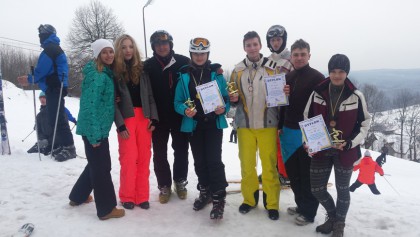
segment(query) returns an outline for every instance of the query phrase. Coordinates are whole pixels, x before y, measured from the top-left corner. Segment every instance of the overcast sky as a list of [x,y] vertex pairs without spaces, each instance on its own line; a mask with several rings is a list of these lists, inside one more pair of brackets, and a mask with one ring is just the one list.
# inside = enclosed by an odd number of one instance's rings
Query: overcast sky
[[[164,29],[174,36],[174,52],[189,56],[188,49],[189,39],[198,36],[207,37],[211,43],[211,60],[222,64],[224,68],[230,69],[246,56],[242,46],[243,35],[248,31],[256,30],[262,38],[263,48],[262,53],[266,56],[270,55],[264,38],[269,26],[276,24],[284,25],[288,33],[287,48],[300,37],[311,44],[311,66],[322,71],[326,71],[329,58],[336,53],[346,54],[350,58],[352,70],[377,69],[389,68],[396,69],[420,68],[420,1],[416,0],[308,0],[290,1],[274,0],[156,0],[145,9],[148,56],[152,54],[148,38],[155,30]],[[0,36],[29,42],[38,43],[37,27],[41,24],[50,24],[56,27],[59,36],[66,47],[66,39],[76,8],[88,4],[89,0],[12,0],[0,0]],[[142,17],[142,8],[147,0],[100,0],[104,5],[113,9],[115,14],[123,24],[127,33],[135,38],[144,56],[144,47]],[[11,44],[11,42],[0,37],[0,44]]]

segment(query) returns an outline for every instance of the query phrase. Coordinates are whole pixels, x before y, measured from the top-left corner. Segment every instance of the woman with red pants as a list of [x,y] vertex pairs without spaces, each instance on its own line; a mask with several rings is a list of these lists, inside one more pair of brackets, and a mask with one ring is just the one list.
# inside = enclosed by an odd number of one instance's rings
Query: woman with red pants
[[158,120],[157,110],[151,88],[149,76],[143,70],[143,64],[141,60],[139,51],[134,40],[131,36],[124,34],[115,41],[115,65],[114,70],[116,82],[116,102],[115,121],[117,128],[118,134],[120,162],[121,167],[120,174],[120,183],[119,196],[124,208],[132,210],[136,204],[143,209],[147,209],[150,207],[149,200],[149,176],[150,172],[149,168],[151,155],[151,139],[152,133]]

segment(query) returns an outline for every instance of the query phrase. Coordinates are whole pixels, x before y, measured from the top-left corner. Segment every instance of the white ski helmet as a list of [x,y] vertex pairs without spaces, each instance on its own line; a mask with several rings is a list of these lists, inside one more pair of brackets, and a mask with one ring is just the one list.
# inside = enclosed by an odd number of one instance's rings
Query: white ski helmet
[[208,39],[201,37],[197,37],[190,40],[189,52],[194,53],[209,53],[210,51],[210,43]]

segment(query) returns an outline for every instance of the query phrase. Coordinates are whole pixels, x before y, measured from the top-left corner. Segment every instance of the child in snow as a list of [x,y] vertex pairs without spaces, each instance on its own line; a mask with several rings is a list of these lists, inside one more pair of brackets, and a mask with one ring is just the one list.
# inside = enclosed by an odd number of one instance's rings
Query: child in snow
[[[316,232],[320,232],[326,234],[333,232],[332,237],[342,237],[344,233],[345,223],[347,214],[350,204],[350,197],[349,186],[353,168],[353,163],[361,156],[360,145],[362,141],[366,136],[370,123],[371,117],[367,109],[367,105],[362,92],[358,90],[347,77],[350,70],[350,62],[347,56],[340,54],[333,55],[328,64],[329,78],[315,87],[304,112],[305,120],[321,114],[326,122],[329,132],[339,129],[342,133],[341,140],[345,142],[337,142],[333,148],[312,154],[313,158],[310,164],[310,180],[311,190],[313,194],[327,211],[327,219],[325,223],[316,227]],[[332,171],[334,170],[337,193],[337,200],[335,203],[333,198],[325,187]],[[309,148],[305,145],[305,149]]]
[[118,133],[119,153],[119,158],[121,167],[120,174],[120,181],[119,196],[124,208],[132,210],[136,204],[143,209],[149,209],[149,178],[150,172],[149,168],[150,164],[152,140],[152,133],[158,121],[158,117],[157,110],[150,83],[149,75],[143,71],[143,64],[141,61],[139,50],[134,40],[131,36],[124,34],[117,39],[115,45],[116,50],[115,53],[114,72],[116,76],[115,80],[117,99],[115,114],[115,121]]
[[354,167],[353,170],[356,171],[360,169],[358,178],[357,179],[349,188],[351,192],[353,192],[363,184],[367,184],[372,192],[373,194],[378,195],[380,194],[375,184],[375,172],[379,173],[382,177],[384,175],[384,171],[383,170],[372,158],[369,151],[367,149],[364,154],[364,156],[359,164]]
[[116,209],[117,204],[116,197],[111,175],[111,161],[108,137],[114,118],[115,103],[113,73],[111,69],[114,59],[114,48],[111,42],[105,39],[97,39],[92,45],[94,60],[87,63],[83,70],[84,78],[82,85],[82,94],[80,100],[80,109],[78,117],[78,125],[76,133],[82,136],[85,148],[87,160],[87,164],[84,170],[73,187],[69,197],[71,206],[76,206],[93,201],[90,192],[94,192],[97,215],[100,220],[106,220],[112,218],[118,218],[125,215],[124,209]]
[[[227,184],[224,166],[222,159],[222,149],[223,129],[228,127],[225,115],[229,110],[230,106],[228,95],[226,81],[221,73],[221,64],[212,64],[209,59],[210,47],[210,43],[208,39],[199,37],[190,40],[190,49],[191,63],[181,68],[180,73],[179,82],[177,85],[174,101],[175,111],[184,116],[183,117],[181,128],[181,132],[192,133],[189,140],[194,160],[194,166],[199,181],[197,187],[200,193],[193,205],[193,209],[197,211],[203,209],[206,205],[212,201],[213,207],[210,213],[210,219],[222,219],[224,210]],[[221,95],[225,102],[225,107],[218,107],[212,112],[206,114],[203,107],[200,102],[200,97],[195,87],[215,80],[219,87]],[[195,108],[188,107],[185,102],[191,98],[194,102]]]

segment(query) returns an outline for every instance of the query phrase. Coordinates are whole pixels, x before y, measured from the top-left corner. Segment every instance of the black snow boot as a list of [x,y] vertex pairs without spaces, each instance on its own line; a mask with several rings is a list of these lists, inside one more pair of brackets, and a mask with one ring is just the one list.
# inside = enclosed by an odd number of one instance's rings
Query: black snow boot
[[333,231],[333,227],[336,220],[335,216],[335,212],[334,214],[327,214],[325,223],[320,225],[316,227],[316,232],[320,232],[324,234],[328,234],[332,232]]
[[197,188],[200,192],[199,197],[195,199],[193,206],[193,209],[197,211],[203,209],[206,205],[212,201],[211,192],[208,186],[204,186],[199,184],[198,183]]
[[223,219],[224,208],[225,204],[226,192],[225,190],[220,190],[212,194],[213,203],[213,207],[210,213],[210,219],[217,219],[215,220]]
[[74,145],[70,145],[68,146],[63,146],[61,150],[58,154],[54,156],[54,153],[53,156],[56,161],[61,162],[71,159],[76,158],[77,155],[76,154],[75,146]]

